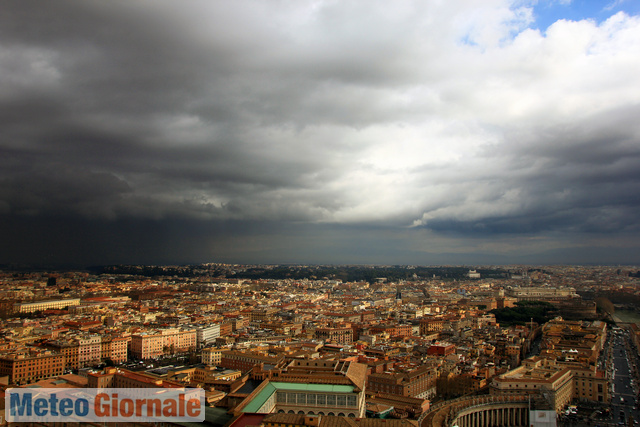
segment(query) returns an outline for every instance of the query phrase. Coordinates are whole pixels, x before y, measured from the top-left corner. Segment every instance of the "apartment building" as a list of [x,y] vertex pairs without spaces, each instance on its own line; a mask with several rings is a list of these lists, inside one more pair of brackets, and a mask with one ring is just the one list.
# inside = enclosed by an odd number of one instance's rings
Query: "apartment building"
[[314,333],[316,339],[326,341],[330,341],[334,343],[338,343],[345,344],[353,342],[353,330],[350,326],[348,327],[325,327],[317,328]]
[[436,381],[438,374],[437,369],[429,366],[420,366],[422,367],[401,372],[396,371],[370,374],[367,379],[367,389],[370,392],[383,393],[426,399],[436,394]]
[[188,351],[188,350],[196,347],[197,340],[196,329],[187,329],[170,328],[159,330],[152,330],[138,333],[131,335],[131,352],[133,356],[139,359],[147,359],[160,356],[171,353]]
[[255,309],[251,311],[250,316],[250,322],[261,322],[271,320],[278,311],[278,309],[271,307],[261,307]]
[[427,352],[428,355],[432,355],[444,357],[455,353],[457,347],[453,344],[445,342],[436,342],[428,347]]
[[45,343],[45,347],[54,351],[60,354],[64,355],[65,364],[65,368],[72,369],[79,369],[79,344],[77,340],[71,339],[61,339],[53,341],[49,341]]
[[259,364],[278,365],[284,358],[284,356],[269,356],[262,353],[258,353],[249,351],[244,351],[226,350],[221,352],[221,359],[219,366],[230,369],[239,370],[244,374],[250,370],[255,366]]
[[206,326],[196,326],[196,342],[197,348],[201,348],[205,345],[215,343],[216,339],[220,336],[220,323],[216,323]]
[[201,360],[203,364],[216,366],[220,364],[222,359],[222,350],[220,349],[210,347],[202,349],[201,354]]
[[92,372],[88,374],[87,388],[180,388],[185,386],[179,382],[160,379],[144,373],[134,372],[119,368],[106,368],[101,372]]
[[116,363],[124,362],[127,360],[128,356],[127,348],[130,341],[130,336],[125,337],[109,336],[102,336],[101,348],[102,356],[102,360],[110,359],[112,361]]
[[78,345],[78,365],[80,369],[87,366],[92,366],[100,363],[102,355],[102,339],[100,335],[94,334],[90,335],[82,336],[77,339]]
[[420,319],[419,326],[420,324],[420,335],[427,335],[433,332],[440,332],[444,330],[445,322],[442,318],[433,318],[425,317]]
[[21,385],[48,378],[63,375],[65,366],[65,355],[48,350],[36,350],[31,349],[0,356],[0,376],[9,376],[9,384],[14,384]]

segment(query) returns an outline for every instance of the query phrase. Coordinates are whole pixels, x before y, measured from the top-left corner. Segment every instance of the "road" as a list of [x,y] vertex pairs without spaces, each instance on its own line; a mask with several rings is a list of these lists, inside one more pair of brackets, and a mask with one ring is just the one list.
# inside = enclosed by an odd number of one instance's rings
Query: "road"
[[578,417],[563,417],[559,419],[558,425],[578,427],[583,426],[598,426],[602,427],[640,425],[640,412],[637,408],[638,386],[638,372],[637,368],[640,364],[636,351],[631,348],[631,342],[627,331],[616,328],[609,333],[605,346],[598,361],[598,368],[608,372],[610,379],[610,416],[604,419],[596,417],[592,410],[581,411]]
[[637,391],[637,377],[633,375],[632,371],[637,373],[636,368],[638,361],[634,351],[631,351],[629,337],[627,332],[623,331],[613,335],[609,367],[612,380],[612,395],[611,406],[614,420],[629,426],[630,416],[636,425],[640,419],[640,412],[637,410],[636,401],[638,395]]

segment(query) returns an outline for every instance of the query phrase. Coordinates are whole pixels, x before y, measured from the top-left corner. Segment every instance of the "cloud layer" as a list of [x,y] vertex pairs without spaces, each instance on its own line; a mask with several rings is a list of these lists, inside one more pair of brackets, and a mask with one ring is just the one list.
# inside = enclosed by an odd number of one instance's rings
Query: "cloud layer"
[[[260,235],[258,246],[281,245],[269,253],[289,257],[321,235],[356,235],[366,229],[370,241],[417,260],[425,253],[503,253],[550,250],[563,247],[628,247],[638,232],[640,172],[640,18],[620,12],[601,22],[559,20],[543,32],[535,28],[535,10],[524,2],[455,0],[444,2],[406,1],[277,1],[139,0],[41,2],[26,0],[9,0],[0,17],[0,214],[17,222],[51,218],[105,223],[107,228],[129,221],[225,228],[224,224],[244,224],[253,234],[227,226],[227,242]],[[194,258],[220,254],[206,248],[221,242],[215,233],[192,248]],[[344,256],[365,260],[346,244]],[[253,245],[238,243],[237,259]],[[292,226],[308,239],[291,239]],[[158,246],[140,235],[139,245]],[[171,260],[171,249],[164,249],[163,261]]]

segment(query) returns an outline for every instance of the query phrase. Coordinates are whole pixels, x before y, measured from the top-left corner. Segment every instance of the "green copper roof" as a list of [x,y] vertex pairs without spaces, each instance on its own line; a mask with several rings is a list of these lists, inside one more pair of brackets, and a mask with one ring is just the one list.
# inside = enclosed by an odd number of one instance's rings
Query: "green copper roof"
[[241,412],[250,413],[256,413],[262,406],[272,395],[275,391],[293,391],[320,392],[343,393],[352,393],[355,387],[346,385],[322,384],[290,383],[286,382],[269,382],[245,407]]
[[256,413],[260,408],[269,398],[276,390],[272,383],[268,383],[245,407],[241,412],[252,413]]

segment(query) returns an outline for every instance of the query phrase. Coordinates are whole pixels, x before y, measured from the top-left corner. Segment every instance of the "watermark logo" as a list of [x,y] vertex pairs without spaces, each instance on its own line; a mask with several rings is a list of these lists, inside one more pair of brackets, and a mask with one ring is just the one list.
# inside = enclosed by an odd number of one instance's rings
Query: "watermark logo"
[[121,388],[90,389],[76,388],[63,389],[49,388],[14,388],[6,390],[5,399],[6,417],[8,422],[170,422],[203,422],[205,415],[205,394],[202,388],[137,388],[133,389]]

